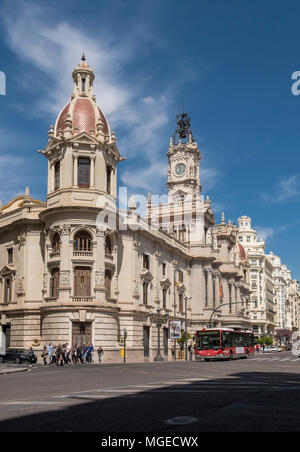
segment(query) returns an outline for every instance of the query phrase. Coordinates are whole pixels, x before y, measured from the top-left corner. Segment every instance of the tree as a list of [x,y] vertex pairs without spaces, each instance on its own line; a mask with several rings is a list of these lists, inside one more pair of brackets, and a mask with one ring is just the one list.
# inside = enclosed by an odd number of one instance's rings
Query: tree
[[181,332],[181,338],[179,339],[177,339],[178,344],[179,342],[180,350],[183,350],[184,348],[184,344],[185,342],[190,340],[192,337],[190,333],[188,332],[187,331],[187,336],[185,339],[185,332],[183,329]]
[[261,337],[257,339],[256,340],[256,344],[269,346],[273,344],[273,339],[271,337],[265,336],[266,337]]
[[292,338],[292,334],[293,334],[291,330],[285,329],[279,329],[281,330],[277,330],[276,333],[275,338],[281,343],[290,342]]

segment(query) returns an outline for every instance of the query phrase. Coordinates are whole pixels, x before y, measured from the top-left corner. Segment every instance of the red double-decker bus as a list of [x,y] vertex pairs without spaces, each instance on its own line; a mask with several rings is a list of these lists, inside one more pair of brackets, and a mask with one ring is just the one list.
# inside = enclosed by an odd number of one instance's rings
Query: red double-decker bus
[[227,329],[204,329],[196,332],[195,341],[196,341],[195,348],[195,356],[196,360],[204,359],[206,361],[221,359],[225,359],[229,360],[243,358],[248,358],[256,354],[255,353],[254,336],[252,332],[246,331],[239,331]]

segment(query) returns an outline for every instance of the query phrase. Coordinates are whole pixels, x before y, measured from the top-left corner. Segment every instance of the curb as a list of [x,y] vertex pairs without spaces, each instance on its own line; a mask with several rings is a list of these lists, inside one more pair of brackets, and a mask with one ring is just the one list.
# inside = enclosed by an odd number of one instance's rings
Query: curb
[[0,376],[3,375],[5,375],[17,373],[25,372],[29,371],[29,368],[26,368],[22,369],[9,369],[1,371],[0,369]]

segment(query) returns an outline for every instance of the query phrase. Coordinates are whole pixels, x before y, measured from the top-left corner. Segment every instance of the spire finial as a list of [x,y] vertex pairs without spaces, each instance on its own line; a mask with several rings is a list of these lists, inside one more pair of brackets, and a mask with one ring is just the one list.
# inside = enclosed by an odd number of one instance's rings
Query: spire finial
[[84,61],[86,60],[85,54],[83,52],[81,60]]

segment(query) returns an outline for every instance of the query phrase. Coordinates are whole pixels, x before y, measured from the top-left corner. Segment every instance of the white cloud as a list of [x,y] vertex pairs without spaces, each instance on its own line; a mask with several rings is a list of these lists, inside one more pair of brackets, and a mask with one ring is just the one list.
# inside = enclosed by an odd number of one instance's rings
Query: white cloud
[[258,240],[261,240],[266,241],[273,238],[275,232],[273,228],[267,227],[256,227],[257,234]]
[[[82,52],[86,53],[87,61],[96,73],[94,88],[98,104],[108,118],[112,130],[121,132],[118,144],[120,153],[132,161],[152,162],[146,169],[140,167],[139,174],[132,177],[131,172],[124,167],[120,169],[121,181],[134,189],[157,191],[167,176],[166,166],[167,160],[165,156],[170,138],[165,134],[169,120],[175,121],[176,110],[172,102],[176,101],[178,92],[186,81],[195,80],[197,76],[191,67],[188,71],[182,64],[182,73],[178,72],[172,81],[155,88],[150,77],[145,77],[142,67],[135,65],[136,71],[129,77],[127,71],[128,65],[136,62],[139,52],[143,51],[143,43],[152,39],[152,46],[158,45],[156,38],[150,34],[138,20],[137,30],[132,30],[125,38],[114,40],[110,26],[104,23],[96,30],[92,29],[87,31],[86,26],[81,28],[78,22],[74,25],[63,19],[56,20],[46,6],[40,7],[36,4],[19,5],[13,11],[11,7],[4,10],[4,21],[6,28],[6,38],[10,47],[27,65],[28,73],[20,77],[20,83],[29,87],[35,86],[40,95],[33,109],[37,114],[51,115],[50,125],[68,100],[72,90],[71,72],[80,59]],[[207,189],[211,188],[217,177],[216,171],[209,169],[203,169],[202,176]],[[27,77],[32,78],[32,64],[35,68],[34,84],[27,83]],[[39,70],[43,75],[44,85],[38,79]]]
[[294,197],[299,196],[300,192],[299,191],[299,175],[294,175],[287,178],[281,180],[279,183],[280,194],[278,199],[279,201],[283,201]]
[[295,175],[289,176],[282,179],[277,183],[276,187],[273,191],[273,193],[265,192],[261,193],[261,198],[265,204],[272,204],[279,203],[287,201],[295,200],[295,199],[300,197],[300,180],[299,173]]
[[221,175],[220,171],[214,168],[204,167],[205,168],[202,167],[200,172],[201,180],[201,184],[204,188],[206,192],[210,190],[215,187],[219,178],[221,177]]
[[134,190],[139,190],[139,189],[156,194],[161,194],[159,193],[154,193],[155,190],[153,190],[155,186],[158,186],[158,181],[162,181],[166,177],[167,171],[167,165],[163,165],[158,162],[150,164],[146,169],[136,171],[134,170],[125,170],[122,176],[122,180],[126,185]]

